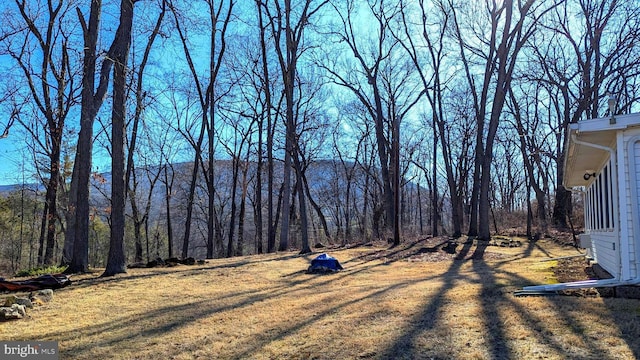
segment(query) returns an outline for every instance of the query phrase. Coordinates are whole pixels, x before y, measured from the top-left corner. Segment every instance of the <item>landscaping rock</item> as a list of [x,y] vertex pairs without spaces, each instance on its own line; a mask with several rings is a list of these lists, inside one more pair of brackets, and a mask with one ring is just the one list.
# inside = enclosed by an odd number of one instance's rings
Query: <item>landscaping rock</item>
[[183,259],[181,263],[185,265],[195,265],[196,263],[195,258],[191,257],[187,257],[189,258]]
[[146,265],[147,268],[151,268],[160,266],[164,266],[166,265],[164,260],[161,258],[159,257],[154,260],[148,262]]
[[53,298],[53,290],[49,289],[44,289],[30,294],[30,299],[33,303],[36,299],[37,300],[44,302],[48,302],[52,300]]
[[22,305],[28,308],[32,308],[34,306],[33,305],[29,298],[19,297],[15,295],[11,295],[5,299],[4,305],[5,307],[9,307],[13,305],[13,304],[17,304]]
[[6,320],[19,319],[23,318],[26,314],[25,306],[18,304],[14,304],[9,307],[0,307],[0,319]]
[[33,308],[33,304],[30,299],[26,298],[18,298],[16,301],[17,304],[25,306],[27,308]]
[[5,307],[9,307],[14,304],[16,303],[17,297],[18,296],[12,295],[11,295],[5,299],[3,306]]
[[522,242],[518,240],[513,240],[512,238],[501,236],[494,236],[488,245],[492,246],[507,247],[520,247],[522,246]]
[[450,254],[454,254],[456,253],[456,249],[458,245],[459,244],[455,241],[450,241],[441,249],[444,251]]

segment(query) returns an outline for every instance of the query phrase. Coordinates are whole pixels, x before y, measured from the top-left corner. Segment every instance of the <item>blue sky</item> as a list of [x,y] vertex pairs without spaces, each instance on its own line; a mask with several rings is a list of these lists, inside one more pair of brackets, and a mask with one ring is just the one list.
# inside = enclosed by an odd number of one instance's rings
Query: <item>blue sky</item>
[[[15,133],[11,133],[8,138],[2,139],[0,141],[0,163],[2,164],[0,167],[0,185],[5,185],[18,183],[22,183],[22,163],[28,161],[23,154],[23,152],[19,150],[15,143],[16,138]],[[24,179],[29,183],[29,179]],[[4,121],[3,123],[3,129],[4,127]]]

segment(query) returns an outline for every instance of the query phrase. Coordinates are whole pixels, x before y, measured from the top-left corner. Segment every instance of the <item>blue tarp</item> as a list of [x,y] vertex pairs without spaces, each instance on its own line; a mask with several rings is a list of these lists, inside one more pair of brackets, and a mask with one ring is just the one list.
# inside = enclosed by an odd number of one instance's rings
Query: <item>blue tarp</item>
[[307,271],[309,273],[322,273],[333,272],[338,271],[343,269],[343,268],[337,259],[325,253],[321,254],[311,261],[311,264]]

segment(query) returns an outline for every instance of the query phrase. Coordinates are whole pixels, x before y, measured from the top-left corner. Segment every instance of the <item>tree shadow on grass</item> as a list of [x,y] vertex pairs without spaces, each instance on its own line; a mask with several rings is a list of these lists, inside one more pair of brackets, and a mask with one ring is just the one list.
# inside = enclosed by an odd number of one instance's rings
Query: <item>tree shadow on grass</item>
[[[492,359],[510,359],[523,358],[509,327],[516,321],[505,318],[506,309],[519,315],[517,322],[529,328],[528,335],[543,352],[530,356],[577,358],[615,358],[606,343],[595,341],[586,325],[574,315],[561,309],[581,309],[581,298],[559,297],[545,299],[548,307],[567,332],[561,335],[553,334],[553,328],[544,322],[544,318],[527,306],[527,302],[516,298],[504,286],[505,279],[508,284],[526,284],[531,281],[503,267],[511,260],[491,262],[480,259],[465,260],[470,253],[476,254],[472,242],[466,242],[457,255],[460,259],[451,261],[443,273],[420,279],[420,282],[439,281],[436,293],[424,298],[424,303],[412,319],[406,323],[400,334],[387,344],[378,344],[376,348],[362,354],[361,358],[393,359],[448,358],[460,357],[467,349],[447,347],[425,349],[424,336],[455,336],[456,329],[450,328],[443,318],[452,300],[452,292],[461,281],[480,287],[478,299],[482,311],[473,319],[482,325],[482,333],[476,334],[484,357]],[[296,272],[281,276],[282,280],[267,288],[231,292],[213,299],[198,299],[141,312],[132,317],[120,316],[103,323],[91,325],[61,333],[45,333],[43,339],[59,340],[63,344],[76,342],[79,335],[88,338],[74,345],[62,346],[63,355],[81,359],[97,353],[106,357],[133,337],[139,339],[134,344],[145,344],[156,338],[188,326],[199,319],[212,317],[227,311],[238,311],[250,317],[253,304],[269,300],[278,303],[302,296],[313,290],[341,282],[351,276],[372,271],[385,264],[363,258],[347,271],[323,277]],[[335,313],[347,311],[362,304],[393,294],[414,284],[416,279],[389,284],[373,286],[363,294],[359,294],[329,307],[321,307],[322,297],[318,296],[317,309],[312,316],[293,319],[269,331],[252,334],[251,339],[239,339],[230,358],[249,358],[263,352],[266,348],[329,318]],[[586,344],[579,356],[567,350],[567,345],[562,338],[570,335],[574,342]],[[638,356],[638,336],[624,334],[629,346]],[[185,355],[185,348],[175,347],[166,352],[167,357]],[[207,271],[228,268],[235,263],[208,267]],[[536,245],[530,244],[522,253],[530,257]],[[203,271],[196,269],[185,269],[185,275],[190,271]],[[408,254],[419,247],[414,244]],[[340,339],[328,339],[337,343]],[[314,349],[320,353],[324,349]],[[132,277],[117,280],[124,281]]]
[[[464,280],[481,286],[478,298],[482,311],[475,320],[484,325],[482,333],[477,335],[482,338],[486,358],[495,359],[518,359],[523,358],[522,350],[516,348],[517,335],[511,334],[507,324],[515,320],[505,318],[508,309],[512,314],[519,314],[519,322],[528,328],[538,347],[544,349],[538,354],[524,353],[524,356],[560,356],[564,358],[612,358],[616,356],[605,343],[595,341],[594,337],[590,335],[587,326],[569,312],[562,312],[562,309],[581,309],[582,305],[580,298],[559,296],[548,298],[548,310],[555,312],[557,320],[563,324],[563,330],[568,332],[558,337],[537,313],[526,307],[526,301],[519,301],[499,283],[496,274],[506,277],[511,284],[525,284],[531,281],[512,272],[502,270],[501,266],[510,261],[488,263],[483,259],[487,246],[487,242],[481,242],[475,250],[470,260],[455,260],[442,276],[444,281],[437,294],[431,298],[407,325],[400,336],[383,351],[378,359],[408,359],[431,358],[439,359],[459,357],[466,349],[438,349],[420,348],[419,339],[426,332],[436,334],[446,332],[450,333],[454,329],[447,329],[443,319],[443,305],[448,294],[455,286],[455,282]],[[636,357],[638,354],[638,336],[632,336],[626,338]],[[462,264],[468,261],[472,263],[472,272],[467,275],[460,272]],[[539,248],[538,244],[530,243],[523,253],[523,257],[530,257],[534,248]],[[574,337],[568,342],[581,342],[581,346],[574,346],[569,351],[563,337]],[[467,246],[462,252],[471,250]],[[462,253],[460,258],[466,257]]]
[[[340,273],[330,277],[323,277],[318,282],[318,277],[310,275],[287,281],[265,289],[230,292],[223,296],[217,296],[213,299],[197,300],[188,301],[188,294],[185,293],[186,303],[169,305],[130,316],[117,316],[111,320],[81,327],[63,332],[54,332],[42,333],[42,340],[56,340],[65,345],[60,347],[64,357],[84,358],[91,353],[93,357],[96,352],[105,351],[104,356],[108,356],[110,351],[117,349],[132,338],[149,339],[166,334],[187,326],[198,319],[205,318],[224,312],[248,308],[254,304],[276,298],[294,298],[312,289],[321,288],[337,280],[382,265],[371,263],[345,273]],[[259,342],[260,347],[285,336],[289,332],[305,326],[315,321],[324,314],[328,314],[350,304],[356,303],[370,296],[366,296],[361,299],[357,299],[326,310],[312,318],[305,319],[298,324],[281,333],[273,334],[266,334],[263,342]],[[152,275],[115,279],[111,281],[123,282],[147,277]],[[408,285],[406,284],[395,284],[379,291],[382,293]],[[88,339],[73,345],[69,345],[77,340],[79,336]],[[126,282],[122,286],[126,288]],[[117,313],[118,309],[112,309]]]
[[262,256],[248,256],[224,263],[218,263],[214,265],[178,265],[178,267],[135,268],[129,269],[127,273],[109,277],[100,277],[102,272],[98,271],[92,272],[97,276],[84,276],[80,279],[75,280],[71,274],[72,286],[66,290],[81,287],[88,287],[100,284],[114,284],[122,282],[158,277],[170,274],[178,274],[182,273],[186,276],[204,271],[209,271],[225,269],[234,269],[253,264],[285,261],[297,258],[308,258],[315,253],[303,254],[294,253],[296,254],[282,255],[271,258],[265,258]]
[[[640,359],[640,306],[637,299],[623,299],[605,298],[604,302],[607,308],[611,310],[614,324],[620,324],[620,333],[625,342],[633,353],[635,359]],[[621,307],[626,308],[624,311]]]

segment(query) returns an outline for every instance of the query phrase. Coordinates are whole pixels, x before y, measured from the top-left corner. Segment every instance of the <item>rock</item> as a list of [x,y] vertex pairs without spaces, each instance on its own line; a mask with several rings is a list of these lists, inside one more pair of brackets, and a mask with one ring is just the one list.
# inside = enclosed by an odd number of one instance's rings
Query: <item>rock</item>
[[0,307],[0,319],[8,320],[15,319],[20,319],[27,315],[26,314],[25,306],[23,305],[18,304],[14,304],[9,307]]
[[11,308],[19,313],[22,317],[26,316],[26,309],[24,305],[16,304],[15,304],[11,306]]
[[3,306],[5,307],[9,307],[14,304],[15,304],[17,300],[17,296],[13,295],[11,295],[5,299]]
[[454,254],[456,253],[456,249],[458,245],[458,243],[454,241],[449,241],[446,246],[443,247],[442,250],[450,254]]
[[33,308],[33,304],[30,299],[26,298],[18,298],[16,302],[17,304],[25,306],[27,308]]
[[49,289],[44,289],[30,294],[30,299],[33,303],[35,300],[39,300],[43,302],[48,302],[52,300],[53,298],[53,290]]
[[160,266],[164,266],[166,265],[164,260],[159,257],[154,260],[149,261],[146,265],[147,268],[151,268]]
[[29,298],[19,297],[15,295],[12,295],[5,299],[4,305],[5,307],[9,307],[13,305],[13,304],[17,304],[22,305],[28,308],[32,308],[34,306],[33,305]]
[[187,258],[182,260],[181,263],[185,265],[195,265],[196,263],[195,258],[191,257],[189,257]]
[[45,302],[39,298],[32,298],[30,300],[33,306],[41,306],[45,304]]
[[164,260],[165,266],[169,267],[173,267],[178,265],[179,263],[180,265],[180,261],[179,259],[175,257],[171,257]]

